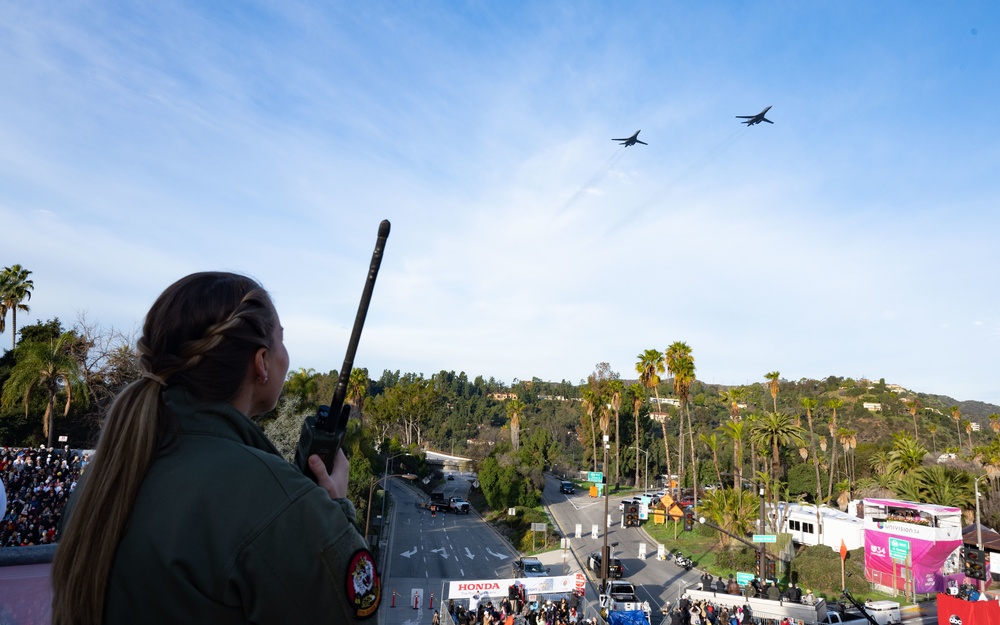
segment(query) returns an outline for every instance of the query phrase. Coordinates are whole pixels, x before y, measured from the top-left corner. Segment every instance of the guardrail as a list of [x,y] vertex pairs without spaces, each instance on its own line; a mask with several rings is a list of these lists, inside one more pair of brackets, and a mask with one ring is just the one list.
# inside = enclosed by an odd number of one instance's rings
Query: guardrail
[[48,625],[51,621],[51,594],[50,571],[52,559],[56,548],[55,544],[29,547],[10,547],[0,548],[0,623],[16,623],[20,625]]

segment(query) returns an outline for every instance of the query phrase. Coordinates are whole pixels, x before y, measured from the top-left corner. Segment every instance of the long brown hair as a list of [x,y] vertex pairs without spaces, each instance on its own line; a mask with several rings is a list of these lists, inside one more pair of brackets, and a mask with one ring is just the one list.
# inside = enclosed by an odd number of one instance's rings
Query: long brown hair
[[202,401],[228,401],[236,398],[257,349],[269,346],[277,317],[268,294],[252,279],[232,273],[206,272],[189,275],[171,285],[161,294],[148,312],[137,348],[142,377],[125,388],[114,400],[106,417],[95,453],[79,485],[72,513],[59,542],[51,570],[53,590],[52,621],[53,625],[98,625],[102,622],[108,581],[116,552],[144,478],[173,421],[159,394],[165,386],[182,386]]

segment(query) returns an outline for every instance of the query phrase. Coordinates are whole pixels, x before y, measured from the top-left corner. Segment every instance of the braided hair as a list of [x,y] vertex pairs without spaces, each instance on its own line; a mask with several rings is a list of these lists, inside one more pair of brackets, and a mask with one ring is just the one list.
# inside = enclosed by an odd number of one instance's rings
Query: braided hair
[[183,386],[197,399],[208,402],[231,401],[238,394],[257,349],[270,347],[277,316],[268,294],[256,281],[242,275],[220,272],[201,272],[179,279],[160,295],[147,314],[137,349],[142,377],[122,390],[113,402],[106,417],[96,451],[79,489],[73,513],[63,533],[53,561],[51,576],[53,588],[52,624],[57,625],[75,624],[98,625],[103,621],[104,600],[112,564],[143,480],[166,435],[173,429],[172,417],[160,398],[164,386]]

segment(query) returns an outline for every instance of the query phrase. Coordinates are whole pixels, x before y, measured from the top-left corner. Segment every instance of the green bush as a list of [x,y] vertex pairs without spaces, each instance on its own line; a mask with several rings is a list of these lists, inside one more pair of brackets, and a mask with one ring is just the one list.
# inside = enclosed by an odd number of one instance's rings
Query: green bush
[[[812,588],[817,597],[823,596],[829,601],[835,601],[839,598],[841,582],[840,554],[824,545],[801,548],[791,563],[790,580],[798,583],[803,589]],[[847,588],[852,594],[863,595],[869,593],[869,586],[864,574],[864,548],[848,552],[845,567]]]

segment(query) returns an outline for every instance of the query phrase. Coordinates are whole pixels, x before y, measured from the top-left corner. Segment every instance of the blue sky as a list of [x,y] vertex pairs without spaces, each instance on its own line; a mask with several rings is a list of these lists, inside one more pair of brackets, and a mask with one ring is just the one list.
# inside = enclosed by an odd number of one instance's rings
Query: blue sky
[[[253,275],[271,291],[281,314],[293,368],[339,369],[380,219],[389,218],[393,228],[356,362],[376,377],[385,369],[431,374],[443,369],[512,379],[583,380],[601,360],[631,378],[638,353],[683,339],[692,347],[700,380],[731,385],[757,382],[776,369],[787,379],[863,376],[955,398],[1000,403],[1000,292],[997,275],[1000,185],[1000,10],[995,3],[863,2],[576,2],[154,3],[68,2],[0,3],[0,267],[19,262],[34,273],[35,292],[19,324],[57,317],[71,325],[81,313],[104,326],[135,327],[162,288],[192,270],[225,269]],[[768,107],[774,124],[745,127],[735,118]],[[621,147],[610,140],[639,130],[648,146]]]

